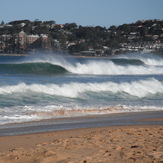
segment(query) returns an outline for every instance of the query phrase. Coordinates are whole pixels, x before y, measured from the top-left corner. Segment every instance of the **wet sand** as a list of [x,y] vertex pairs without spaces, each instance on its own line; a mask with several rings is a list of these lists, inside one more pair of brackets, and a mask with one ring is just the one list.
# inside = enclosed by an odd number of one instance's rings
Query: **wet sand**
[[122,126],[151,125],[163,125],[163,120],[162,122],[163,116],[163,111],[152,111],[148,112],[141,112],[121,113],[117,113],[101,115],[77,117],[57,118],[31,122],[23,123],[16,123],[4,125],[0,125],[0,136],[12,136],[16,135],[29,134],[43,132],[74,129],[87,128],[103,127],[114,126]]
[[[107,125],[117,122],[115,126],[110,125],[110,127],[94,126],[85,125],[79,129],[66,129],[61,131],[45,132],[38,133],[32,134],[28,134],[13,136],[0,136],[0,163],[82,163],[86,162],[93,163],[99,162],[104,163],[128,163],[132,162],[147,163],[159,163],[163,162],[163,116],[162,111],[159,112],[137,113],[123,114],[108,116],[101,116],[92,118],[88,117],[87,123],[93,122],[97,121],[97,124],[102,123],[102,118],[106,124],[106,120],[113,123],[108,123]],[[65,119],[62,120],[63,125],[65,123],[72,122],[70,123],[80,122],[76,124],[83,123],[81,118],[77,118],[73,120]],[[120,122],[125,121],[124,125],[118,126],[118,118]],[[53,121],[52,125],[56,124],[56,120],[55,123]],[[48,121],[42,121],[44,124]],[[61,122],[59,119],[57,123]],[[135,123],[128,123],[133,121]],[[86,118],[83,120],[86,121]],[[42,122],[38,122],[39,124]],[[48,126],[41,126],[46,127]]]

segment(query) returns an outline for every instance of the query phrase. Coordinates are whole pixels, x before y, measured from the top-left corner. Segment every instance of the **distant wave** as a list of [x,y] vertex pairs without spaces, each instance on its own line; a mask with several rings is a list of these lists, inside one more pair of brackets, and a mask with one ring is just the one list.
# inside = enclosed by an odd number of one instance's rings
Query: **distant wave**
[[163,74],[163,58],[155,55],[151,55],[143,56],[139,54],[132,54],[130,55],[119,55],[112,57],[104,59],[99,58],[97,59],[93,59],[82,58],[77,60],[73,59],[74,60],[69,60],[66,58],[58,57],[60,58],[52,57],[47,57],[42,59],[40,58],[33,60],[35,62],[46,62],[50,63],[54,65],[58,65],[67,70],[68,72],[76,74],[100,75],[142,75],[159,74]]
[[43,58],[36,58],[29,61],[29,60],[22,62],[24,63],[0,64],[0,73],[19,74],[31,74],[46,75],[53,74],[51,75],[68,73],[78,74],[99,75],[142,75],[159,74],[163,74],[163,58],[155,55],[146,55],[148,56],[137,54],[131,54],[129,55],[120,55],[105,59],[99,59],[101,58],[95,59],[84,59],[74,60],[76,59],[69,60],[69,58],[55,57],[53,56],[49,57],[47,56]]
[[138,59],[134,59],[124,58],[117,59],[119,58],[114,58],[109,60],[111,61],[115,64],[120,65],[144,65],[144,62]]
[[60,85],[54,84],[44,84],[46,85],[40,84],[33,84],[29,85],[25,83],[21,83],[17,85],[9,86],[1,86],[0,89],[0,94],[9,94],[22,93],[24,94],[32,92],[34,93],[45,94],[55,96],[60,96],[72,98],[80,98],[82,94],[89,93],[97,94],[106,92],[109,96],[110,93],[117,94],[121,93],[124,94],[141,98],[152,95],[154,95],[159,94],[157,93],[163,94],[163,83],[155,79],[149,79],[147,80],[142,80],[131,82],[125,82],[117,83],[113,82],[93,83],[72,83]]
[[158,55],[150,53],[151,54],[146,53],[148,54],[144,54],[140,55],[142,54],[132,53],[128,53],[130,54],[121,55],[117,55],[112,58],[117,59],[118,59],[122,60],[120,59],[124,60],[122,59],[131,60],[137,60],[147,65],[154,66],[163,66],[163,55]]
[[12,73],[19,74],[36,74],[43,75],[56,74],[65,73],[67,72],[66,69],[61,66],[57,65],[54,65],[50,63],[32,62],[34,63],[26,63],[4,64],[0,64],[0,72],[3,73],[10,73],[14,74]]

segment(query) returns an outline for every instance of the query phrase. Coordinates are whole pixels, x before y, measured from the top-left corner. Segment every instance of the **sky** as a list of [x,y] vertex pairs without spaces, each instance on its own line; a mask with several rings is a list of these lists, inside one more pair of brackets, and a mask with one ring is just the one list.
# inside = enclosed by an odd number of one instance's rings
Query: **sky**
[[27,19],[31,21],[38,19],[42,21],[53,20],[58,24],[72,23],[76,23],[77,25],[88,26],[96,26],[109,27],[112,25],[117,25],[115,26],[121,25],[125,23],[133,23],[139,20],[156,19],[163,20],[163,0],[0,0],[0,22],[3,21],[6,23],[16,20],[22,20]]

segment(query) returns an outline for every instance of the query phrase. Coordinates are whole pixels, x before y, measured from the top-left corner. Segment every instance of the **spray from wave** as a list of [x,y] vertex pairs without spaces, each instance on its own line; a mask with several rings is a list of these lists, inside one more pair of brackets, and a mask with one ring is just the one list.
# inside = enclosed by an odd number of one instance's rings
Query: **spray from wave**
[[66,57],[50,56],[46,55],[42,56],[28,56],[19,60],[9,60],[0,63],[0,89],[0,124],[29,121],[50,118],[87,115],[116,113],[121,112],[148,111],[163,110],[163,101],[162,103],[163,95],[163,58],[160,56],[149,54],[142,55],[138,54],[129,54],[125,55],[118,55],[103,59],[101,58],[96,59]]
[[74,98],[82,97],[81,95],[85,93],[93,92],[94,94],[104,92],[117,94],[118,93],[123,93],[140,98],[142,98],[150,95],[154,95],[159,93],[163,94],[163,83],[155,79],[150,79],[148,80],[142,80],[130,82],[126,82],[118,83],[113,82],[93,83],[72,83],[60,85],[54,84],[44,84],[46,85],[38,84],[34,84],[28,85],[24,83],[21,83],[17,85],[11,86],[4,86],[0,87],[0,94],[5,94],[24,93],[29,93],[29,92],[45,94],[65,97]]
[[73,58],[67,58],[52,56],[42,56],[36,57],[20,63],[4,64],[0,64],[0,73],[19,74],[26,74],[47,75],[64,74],[69,72],[70,73],[77,74],[98,75],[142,75],[159,74],[163,74],[163,59],[160,57],[152,55],[144,56],[136,54],[128,55],[122,55],[109,58],[105,59],[82,59],[82,58],[77,60]]
[[51,56],[44,58],[44,56],[41,60],[41,58],[34,59],[33,61],[37,63],[38,62],[49,63],[51,64],[60,66],[66,70],[71,73],[78,74],[99,75],[140,75],[159,74],[163,74],[163,58],[155,55],[149,55],[144,56],[136,54],[132,54],[128,55],[125,55],[117,56],[105,59],[86,59],[76,60],[74,59],[70,60],[60,57],[55,57]]
[[163,74],[163,67],[144,66],[127,66],[129,65],[122,66],[114,64],[112,61],[91,61],[89,62],[84,64],[78,63],[74,66],[66,67],[67,70],[73,73],[80,74],[105,75],[136,75],[140,74],[141,75],[158,74]]
[[108,58],[104,60],[105,59],[84,59],[82,58],[77,60],[75,59],[65,58],[57,56],[47,56],[49,55],[38,57],[29,58],[25,61],[20,63],[14,63],[0,64],[0,73],[15,74],[25,74],[46,75],[52,75],[70,73],[77,74],[98,75],[142,75],[159,74],[163,74],[163,58],[156,55],[147,55],[129,54],[127,55],[121,55]]

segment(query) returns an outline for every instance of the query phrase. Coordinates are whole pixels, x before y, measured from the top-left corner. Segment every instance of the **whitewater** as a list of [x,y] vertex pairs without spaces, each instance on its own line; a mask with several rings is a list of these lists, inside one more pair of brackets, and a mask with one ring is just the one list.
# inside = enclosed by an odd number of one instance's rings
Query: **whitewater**
[[123,112],[129,112],[152,111],[163,110],[163,54],[147,54],[131,53],[129,54],[112,56],[107,58],[83,58],[60,55],[48,54],[43,54],[24,56],[0,56],[0,125],[12,123],[26,122],[46,119],[66,117],[82,116],[104,114],[109,114]]

